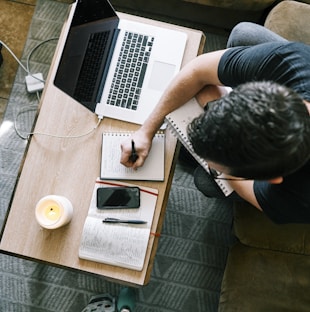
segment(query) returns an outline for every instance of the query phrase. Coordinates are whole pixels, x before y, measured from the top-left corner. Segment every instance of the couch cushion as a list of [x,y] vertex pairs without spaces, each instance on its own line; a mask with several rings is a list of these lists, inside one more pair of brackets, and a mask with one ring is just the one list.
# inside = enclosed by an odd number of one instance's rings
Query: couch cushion
[[274,7],[268,15],[265,21],[265,26],[283,37],[289,40],[302,42],[310,44],[310,27],[308,27],[308,23],[310,15],[310,5],[308,4],[295,1],[281,1],[278,5]]
[[310,255],[310,224],[276,224],[266,217],[266,215],[246,202],[239,202],[234,204],[234,232],[238,239],[244,244],[249,246],[267,249]]
[[263,10],[267,8],[272,5],[275,1],[276,0],[269,0],[251,1],[247,0],[237,1],[225,0],[221,1],[215,0],[182,0],[188,2],[196,3],[208,6],[215,7],[230,9],[235,10],[241,10],[256,11]]
[[[219,5],[210,6],[192,2],[181,0],[153,0],[149,1],[141,0],[111,0],[112,5],[119,11],[146,17],[172,23],[198,29],[205,31],[212,32],[216,31],[222,33],[224,30],[225,35],[238,23],[245,20],[255,22],[260,22],[263,14],[262,11],[236,10],[222,7]],[[221,1],[214,1],[214,3],[221,3]]]
[[310,256],[306,256],[248,247],[238,243],[232,247],[228,256],[227,263],[222,283],[219,309],[218,312],[278,312],[289,311],[308,312],[310,305],[310,298],[309,294],[310,284],[309,274],[310,260]]
[[1,52],[2,48],[2,46],[0,43],[0,67],[3,61],[3,57]]

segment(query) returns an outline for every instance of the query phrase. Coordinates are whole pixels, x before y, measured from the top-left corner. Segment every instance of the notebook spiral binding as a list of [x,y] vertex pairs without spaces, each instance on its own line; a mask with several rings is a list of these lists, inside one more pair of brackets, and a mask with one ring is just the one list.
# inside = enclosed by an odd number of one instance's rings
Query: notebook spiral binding
[[[117,137],[121,136],[128,137],[128,135],[134,134],[134,131],[127,131],[121,130],[123,131],[106,132],[103,132],[103,135],[108,136],[117,136]],[[162,130],[160,130],[154,135],[157,136],[164,136],[165,134],[166,133]]]
[[[205,169],[208,174],[209,172],[209,167],[207,162],[202,158],[198,155],[196,153],[193,148],[191,143],[188,138],[186,131],[187,124],[191,121],[182,119],[183,127],[182,128],[173,120],[171,115],[167,115],[169,116],[166,116],[167,127],[172,133],[182,144],[194,158],[195,158],[199,165]],[[231,194],[233,190],[227,182],[223,180],[217,179],[215,179],[215,181],[218,185],[222,191],[225,196],[227,196]]]

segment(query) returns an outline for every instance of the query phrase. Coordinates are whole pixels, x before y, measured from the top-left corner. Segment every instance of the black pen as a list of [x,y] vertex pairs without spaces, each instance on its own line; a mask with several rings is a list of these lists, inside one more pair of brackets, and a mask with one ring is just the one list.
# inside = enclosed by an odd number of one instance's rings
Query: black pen
[[132,149],[131,154],[129,158],[129,159],[132,163],[136,162],[136,161],[138,158],[138,156],[135,149],[135,145],[134,140],[131,141]]
[[147,222],[148,221],[138,220],[125,220],[114,218],[105,218],[105,219],[101,221],[104,223],[118,223],[135,224],[146,224]]

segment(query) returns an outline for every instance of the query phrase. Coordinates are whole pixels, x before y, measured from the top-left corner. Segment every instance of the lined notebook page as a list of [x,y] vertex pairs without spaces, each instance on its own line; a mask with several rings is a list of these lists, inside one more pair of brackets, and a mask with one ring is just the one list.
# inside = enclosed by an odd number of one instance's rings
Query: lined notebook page
[[[202,167],[208,172],[208,165],[206,161],[194,152],[191,142],[189,140],[187,133],[187,125],[196,117],[203,113],[203,109],[198,103],[195,98],[193,98],[185,104],[179,108],[172,112],[166,116],[166,121],[168,125],[168,129],[172,131],[177,137],[182,144],[191,154]],[[233,189],[231,187],[225,180],[214,179],[226,196],[232,193]]]
[[165,145],[165,133],[157,133],[154,138],[152,143],[152,147],[148,156],[143,166],[135,170],[126,167],[120,164],[121,150],[121,142],[132,135],[130,132],[107,133],[103,133],[102,140],[102,149],[101,166],[100,179],[113,179],[124,180],[122,179],[135,180],[164,181]]

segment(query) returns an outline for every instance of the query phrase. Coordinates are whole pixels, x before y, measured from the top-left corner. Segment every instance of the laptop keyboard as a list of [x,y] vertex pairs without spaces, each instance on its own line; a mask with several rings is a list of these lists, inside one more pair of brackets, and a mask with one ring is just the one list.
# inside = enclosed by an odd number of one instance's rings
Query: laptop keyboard
[[107,41],[109,36],[109,32],[108,31],[104,32],[95,33],[91,34],[88,44],[85,56],[74,93],[74,96],[82,101],[89,102],[93,100],[92,98],[94,93],[102,61],[103,56],[105,52]]
[[118,60],[107,101],[108,104],[134,110],[137,109],[142,87],[143,82],[154,40],[154,37],[147,36],[135,33],[126,32]]

